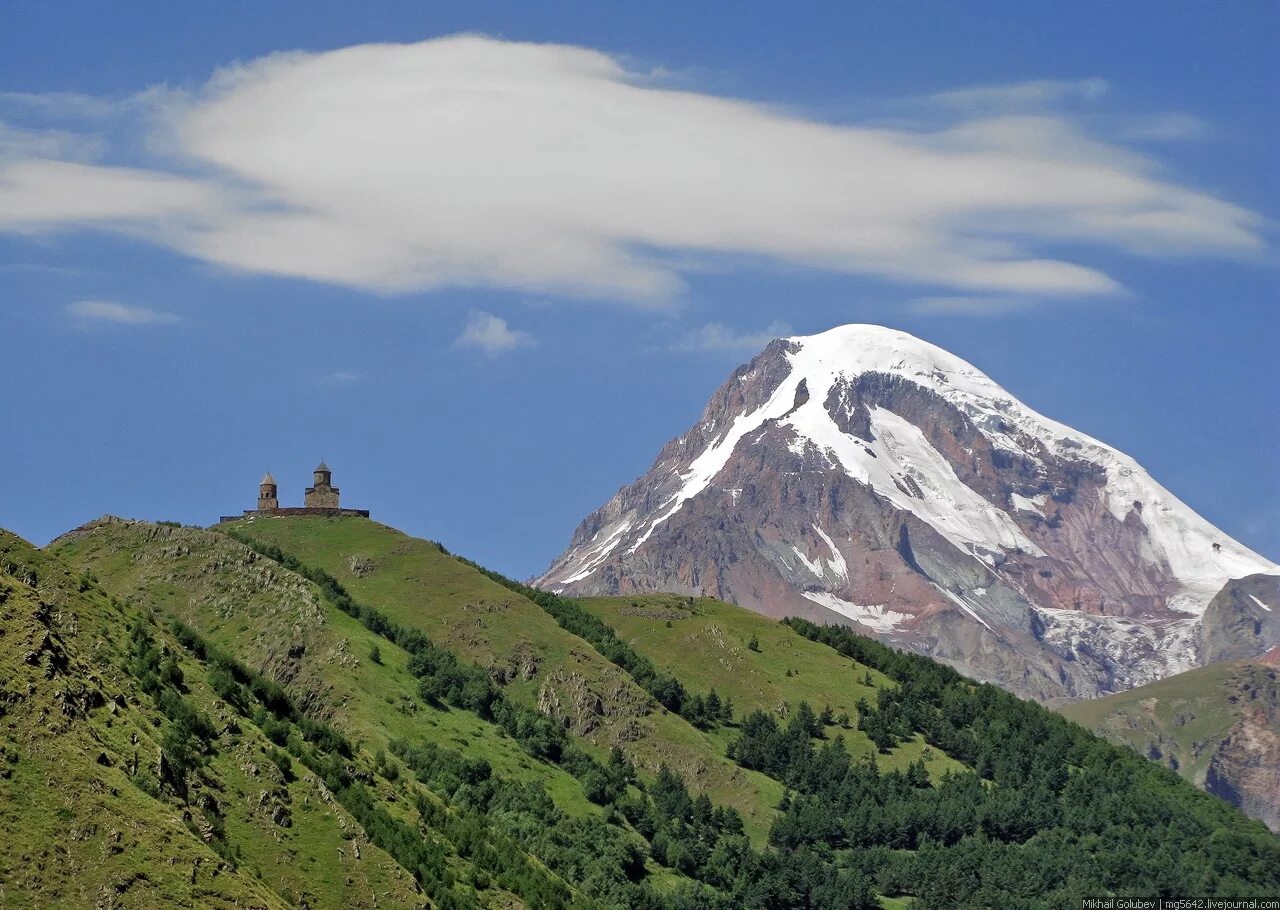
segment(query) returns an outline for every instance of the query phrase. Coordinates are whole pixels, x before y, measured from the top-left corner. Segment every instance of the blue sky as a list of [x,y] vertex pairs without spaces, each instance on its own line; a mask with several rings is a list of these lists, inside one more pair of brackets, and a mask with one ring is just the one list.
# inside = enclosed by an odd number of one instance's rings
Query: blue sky
[[269,468],[293,502],[323,455],[350,505],[519,577],[539,572],[565,545],[576,522],[646,468],[661,445],[692,423],[715,387],[772,334],[815,332],[843,322],[877,322],[911,331],[970,360],[1035,409],[1120,447],[1213,523],[1273,560],[1280,556],[1280,446],[1276,246],[1279,8],[1268,3],[534,4],[293,4],[15,3],[0,22],[0,310],[7,445],[0,449],[0,524],[40,543],[103,512],[202,524],[251,505],[258,477]]

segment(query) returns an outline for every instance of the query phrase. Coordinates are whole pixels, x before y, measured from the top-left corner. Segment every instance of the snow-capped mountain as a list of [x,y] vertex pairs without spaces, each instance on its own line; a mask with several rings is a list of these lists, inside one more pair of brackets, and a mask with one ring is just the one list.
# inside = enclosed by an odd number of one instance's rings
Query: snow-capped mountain
[[1152,681],[1201,663],[1204,609],[1229,579],[1280,569],[1216,529],[1149,476],[1133,458],[1031,410],[968,362],[906,333],[870,325],[847,325],[820,334],[775,340],[716,391],[697,425],[665,446],[650,470],[580,524],[567,551],[537,581],[542,586],[579,595],[661,590],[718,596],[775,616],[795,615],[857,624],[872,634],[954,663],[970,674],[1041,699],[1090,697]]

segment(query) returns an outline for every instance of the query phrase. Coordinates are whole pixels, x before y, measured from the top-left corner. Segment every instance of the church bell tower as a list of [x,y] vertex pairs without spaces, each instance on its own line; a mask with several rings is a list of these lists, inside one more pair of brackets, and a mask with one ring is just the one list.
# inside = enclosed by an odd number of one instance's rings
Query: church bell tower
[[270,472],[267,472],[260,483],[257,507],[257,511],[274,511],[279,508],[277,486],[276,482]]

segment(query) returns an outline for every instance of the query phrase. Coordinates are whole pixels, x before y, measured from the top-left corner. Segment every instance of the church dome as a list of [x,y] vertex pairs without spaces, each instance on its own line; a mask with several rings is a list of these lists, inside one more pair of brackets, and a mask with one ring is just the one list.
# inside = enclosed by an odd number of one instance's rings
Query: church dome
[[331,473],[330,469],[324,461],[322,460],[318,466],[314,470],[314,472],[319,473],[320,472]]
[[262,485],[270,484],[275,486],[276,481],[270,472],[267,472],[262,479],[260,483]]

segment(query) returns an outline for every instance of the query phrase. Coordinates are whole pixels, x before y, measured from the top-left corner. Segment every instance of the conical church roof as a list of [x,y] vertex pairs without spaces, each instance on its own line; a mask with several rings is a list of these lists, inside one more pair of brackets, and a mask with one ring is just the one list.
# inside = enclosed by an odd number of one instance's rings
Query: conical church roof
[[261,480],[260,484],[268,484],[275,485],[276,482],[272,474],[268,471]]

